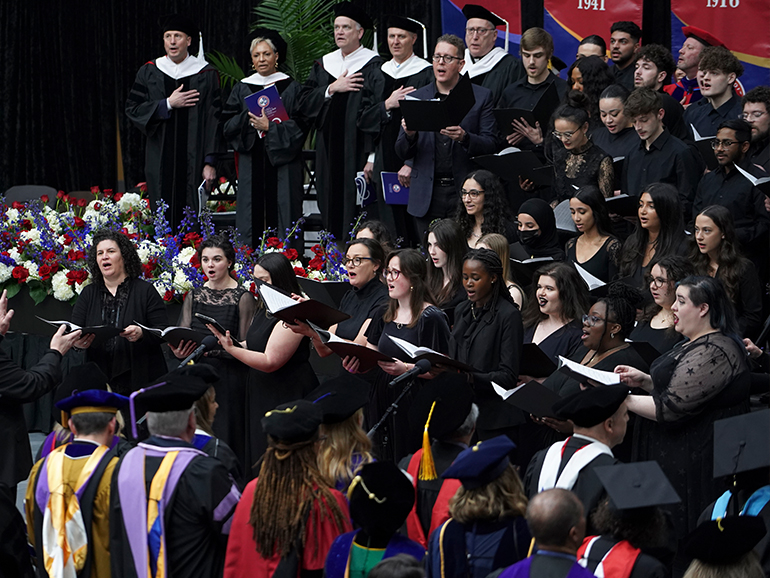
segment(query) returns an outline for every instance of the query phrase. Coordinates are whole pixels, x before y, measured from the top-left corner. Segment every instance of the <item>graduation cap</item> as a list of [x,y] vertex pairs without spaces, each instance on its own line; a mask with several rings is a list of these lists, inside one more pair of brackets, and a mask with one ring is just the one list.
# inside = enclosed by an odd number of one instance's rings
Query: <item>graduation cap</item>
[[287,53],[288,47],[286,42],[279,33],[273,30],[265,28],[257,28],[253,30],[249,36],[249,44],[258,38],[262,38],[269,39],[273,44],[278,54],[278,61],[281,62],[285,61]]
[[[74,395],[79,391],[94,390],[109,391],[108,378],[95,362],[88,362],[85,364],[71,368],[67,375],[55,391],[53,400],[54,406],[58,409],[58,404],[64,400]],[[69,416],[66,411],[54,412],[54,417],[62,426],[66,427]]]
[[586,428],[595,426],[614,415],[628,395],[628,387],[623,385],[592,387],[571,395],[554,404],[553,409],[559,419],[569,419],[577,426]]
[[683,26],[681,29],[683,35],[687,38],[694,38],[706,46],[718,46],[725,47],[724,43],[706,30],[693,26]]
[[323,420],[323,412],[320,406],[306,400],[298,400],[280,405],[275,409],[267,412],[261,421],[262,428],[265,433],[278,440],[289,443],[295,443],[310,440],[316,433]]
[[407,477],[394,463],[386,461],[379,461],[363,465],[350,484],[347,494],[350,505],[350,515],[354,522],[366,530],[394,532],[402,525],[415,503],[415,489]]
[[398,28],[418,35],[423,29],[422,23],[412,19],[395,15],[389,15],[385,17],[386,24],[386,28]]
[[346,17],[358,23],[363,29],[371,29],[374,27],[373,22],[369,15],[362,9],[350,2],[342,2],[334,5],[334,9],[335,17]]
[[628,510],[640,508],[659,506],[681,502],[680,498],[656,461],[648,461],[597,467],[593,469],[607,492],[616,510]]
[[714,423],[714,461],[713,474],[715,478],[770,466],[770,438],[767,433],[770,429],[770,409],[763,410],[719,420]]
[[462,9],[463,14],[468,20],[475,18],[483,19],[491,22],[494,27],[502,26],[506,25],[506,21],[487,9],[479,5],[471,4],[466,4]]
[[565,62],[558,57],[553,54],[550,59],[550,63],[551,67],[558,72],[567,68],[568,67]]
[[465,374],[457,373],[443,373],[422,387],[412,404],[409,413],[410,421],[414,424],[423,425],[423,450],[418,477],[422,480],[432,480],[437,478],[431,447],[431,439],[443,439],[457,431],[463,424],[470,413],[473,401],[473,391],[468,382]]
[[708,564],[719,565],[725,565],[735,563],[754,548],[764,536],[767,530],[763,519],[755,516],[736,516],[721,518],[703,523],[682,540],[682,549],[685,554]]
[[194,21],[188,17],[182,14],[172,14],[159,19],[159,25],[164,33],[170,30],[174,30],[183,32],[189,36],[195,38],[198,34],[198,28]]
[[314,403],[320,407],[323,413],[323,424],[329,424],[340,423],[354,415],[356,411],[367,403],[371,387],[369,383],[345,371],[337,377],[327,380],[307,395],[305,399]]
[[499,478],[510,464],[509,455],[517,446],[506,436],[502,435],[478,443],[460,453],[449,468],[441,476],[446,479],[459,479],[465,489],[475,489],[483,486]]
[[107,413],[116,414],[119,410],[127,405],[129,398],[112,392],[100,389],[92,389],[94,390],[77,391],[72,395],[57,402],[56,407],[62,411],[62,417],[63,421],[65,412],[71,416],[88,413]]

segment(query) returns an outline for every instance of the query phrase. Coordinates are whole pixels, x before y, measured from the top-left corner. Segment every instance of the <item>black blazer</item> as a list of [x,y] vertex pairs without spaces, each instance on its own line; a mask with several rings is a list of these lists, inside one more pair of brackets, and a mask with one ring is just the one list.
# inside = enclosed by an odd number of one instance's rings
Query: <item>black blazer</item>
[[[53,389],[61,382],[61,354],[54,350],[47,350],[37,364],[27,371],[17,366],[7,353],[0,351],[0,441],[0,483],[10,487],[27,478],[33,464],[26,424],[23,413],[23,404],[34,401]],[[0,344],[4,337],[0,336]]]

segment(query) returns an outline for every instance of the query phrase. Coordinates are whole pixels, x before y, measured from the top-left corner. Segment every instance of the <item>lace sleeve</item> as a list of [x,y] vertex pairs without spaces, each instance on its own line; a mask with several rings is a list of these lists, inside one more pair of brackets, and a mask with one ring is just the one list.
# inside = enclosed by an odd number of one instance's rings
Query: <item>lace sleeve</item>
[[599,167],[598,182],[598,186],[605,198],[613,196],[614,180],[614,174],[612,158],[610,157],[605,157],[601,162]]
[[194,297],[194,291],[189,291],[185,297],[179,319],[176,326],[190,328],[192,321],[192,313]]
[[606,248],[609,259],[608,260],[608,280],[610,281],[616,277],[619,273],[621,250],[622,252],[622,244],[618,239],[611,237],[607,243]]
[[726,342],[729,338],[722,336],[712,339],[707,336],[705,343],[693,346],[681,356],[671,376],[668,386],[662,390],[653,392],[657,422],[673,422],[688,418],[699,413],[741,373],[743,366],[736,347],[732,347]]
[[256,312],[256,307],[257,303],[255,298],[249,291],[245,291],[241,296],[238,303],[239,325],[239,339],[244,340],[245,339]]
[[565,247],[565,253],[569,254],[570,250],[574,247],[577,239],[577,237],[572,237],[566,242]]

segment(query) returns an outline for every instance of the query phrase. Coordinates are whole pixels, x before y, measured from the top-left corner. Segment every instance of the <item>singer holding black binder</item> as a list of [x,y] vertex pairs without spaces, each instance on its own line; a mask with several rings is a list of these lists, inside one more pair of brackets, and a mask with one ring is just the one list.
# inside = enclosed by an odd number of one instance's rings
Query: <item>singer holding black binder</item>
[[[414,364],[407,362],[404,352],[389,339],[388,335],[401,338],[416,346],[424,346],[445,354],[449,354],[450,332],[446,316],[435,304],[426,283],[427,271],[425,260],[419,252],[413,249],[405,249],[392,252],[385,263],[384,276],[388,288],[389,300],[384,310],[373,318],[366,335],[368,347],[378,350],[394,358],[396,362],[380,362],[367,411],[367,426],[371,427],[378,422],[405,386],[389,387],[389,382],[414,368]],[[377,430],[373,438],[380,459],[396,461],[418,448],[420,443],[418,435],[412,438],[407,411],[419,387],[419,379],[414,388],[400,400],[398,411]],[[343,367],[353,373],[358,373],[359,359],[346,357],[343,361]]]

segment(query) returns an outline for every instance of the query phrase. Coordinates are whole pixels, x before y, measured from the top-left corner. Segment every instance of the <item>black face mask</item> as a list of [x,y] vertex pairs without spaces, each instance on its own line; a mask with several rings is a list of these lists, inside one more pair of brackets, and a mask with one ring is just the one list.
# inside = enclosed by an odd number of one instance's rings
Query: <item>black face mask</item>
[[519,231],[519,237],[520,241],[524,244],[531,244],[534,240],[540,236],[540,230],[527,230],[525,231]]

